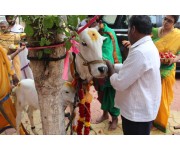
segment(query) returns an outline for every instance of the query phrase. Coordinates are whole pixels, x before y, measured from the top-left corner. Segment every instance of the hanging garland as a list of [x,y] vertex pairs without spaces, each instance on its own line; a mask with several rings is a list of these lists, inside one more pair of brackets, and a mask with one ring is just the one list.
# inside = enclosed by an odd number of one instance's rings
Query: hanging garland
[[89,89],[92,84],[92,82],[91,82],[87,85],[85,85],[85,87],[83,87],[84,85],[81,83],[78,91],[78,95],[80,100],[80,102],[78,106],[79,106],[79,117],[77,126],[76,130],[78,135],[82,135],[82,130],[84,126],[84,135],[89,135],[90,131],[90,124],[91,126],[90,122],[91,116],[90,108],[90,104],[92,101],[92,96],[89,92]]

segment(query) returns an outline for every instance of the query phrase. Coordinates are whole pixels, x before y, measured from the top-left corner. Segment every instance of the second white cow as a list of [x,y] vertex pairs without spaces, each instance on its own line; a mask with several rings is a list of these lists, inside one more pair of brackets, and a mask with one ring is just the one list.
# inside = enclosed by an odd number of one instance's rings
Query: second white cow
[[[15,96],[16,112],[17,112],[16,121],[17,134],[19,134],[19,127],[21,123],[22,116],[22,112],[26,110],[30,121],[32,132],[35,134],[37,134],[36,130],[35,132],[35,127],[33,117],[33,112],[38,109],[39,109],[38,96],[37,92],[35,87],[34,80],[30,79],[22,79],[18,84],[13,90],[13,92]],[[26,109],[27,107],[27,111]]]

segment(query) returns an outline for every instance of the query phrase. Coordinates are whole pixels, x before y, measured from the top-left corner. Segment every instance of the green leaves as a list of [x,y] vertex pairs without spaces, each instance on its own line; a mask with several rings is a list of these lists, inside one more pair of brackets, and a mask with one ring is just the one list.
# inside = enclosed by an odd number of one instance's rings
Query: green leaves
[[45,38],[41,38],[40,45],[41,46],[50,45],[52,43],[50,41]]
[[34,32],[33,27],[31,25],[27,24],[24,31],[27,35],[28,36],[33,36]]
[[52,43],[48,40],[46,40],[46,45],[50,45]]
[[86,18],[88,17],[85,15],[79,15],[78,17],[80,20],[81,21],[85,19]]
[[41,59],[45,53],[46,54],[48,55],[52,54],[53,50],[52,52],[52,49],[45,48],[47,49],[44,49],[40,51],[37,52],[38,58],[39,59]]
[[47,54],[52,54],[52,49],[50,49],[46,48],[48,49],[44,49],[44,53]]
[[65,43],[65,46],[68,51],[70,49],[72,45],[70,41],[68,39]]
[[68,25],[70,25],[76,27],[78,23],[78,20],[76,16],[68,16],[67,19]]
[[54,24],[54,17],[52,16],[45,16],[43,22],[45,28],[52,28]]
[[43,51],[38,51],[38,59],[41,59],[43,55]]
[[[83,20],[87,16],[83,15],[69,15],[65,16],[53,15],[21,15],[22,19],[25,24],[25,33],[27,34],[27,38],[31,44],[30,47],[33,47],[46,46],[60,44],[58,43],[62,42],[59,37],[59,34],[64,34],[66,38],[64,40],[65,46],[68,51],[70,49],[72,45],[70,41],[73,37],[74,40],[79,41],[79,37],[76,31],[79,22]],[[37,52],[38,58],[52,54],[52,49],[46,48],[42,50]]]
[[46,38],[41,38],[40,45],[40,46],[44,46],[46,42]]
[[69,26],[72,26],[72,28],[75,27],[77,27],[79,22],[78,23],[78,18],[80,22],[81,21],[87,17],[84,15],[69,15],[71,16],[67,16],[67,21]]

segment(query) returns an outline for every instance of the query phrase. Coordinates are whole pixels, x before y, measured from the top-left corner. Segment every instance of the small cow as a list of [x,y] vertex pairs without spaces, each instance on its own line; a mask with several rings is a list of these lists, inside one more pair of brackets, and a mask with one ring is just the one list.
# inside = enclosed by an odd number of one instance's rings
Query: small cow
[[[17,112],[16,121],[17,134],[19,134],[19,127],[21,123],[22,117],[22,111],[27,111],[30,122],[32,131],[35,134],[37,134],[36,130],[35,132],[35,127],[33,117],[33,112],[38,109],[39,109],[38,96],[37,92],[35,87],[34,80],[30,79],[22,79],[18,84],[13,90],[13,96],[15,97],[16,111]],[[62,87],[61,90],[61,96],[64,103],[64,111],[68,105],[70,109],[70,113],[72,113],[73,109],[73,105],[75,94],[75,88],[69,82],[65,82]],[[75,119],[73,122],[73,125],[77,124],[76,123]],[[27,107],[27,110],[26,109]]]
[[17,134],[19,134],[19,127],[21,123],[22,115],[22,111],[24,110],[25,112],[27,107],[27,111],[31,126],[32,132],[35,134],[37,134],[36,130],[35,132],[35,127],[33,119],[33,112],[38,109],[39,109],[38,96],[37,92],[35,87],[34,80],[30,79],[22,79],[18,84],[12,91],[15,96],[16,112],[17,112],[16,121]]
[[[62,100],[63,100],[63,104],[64,110],[65,111],[68,106],[70,110],[70,112],[71,116],[73,112],[73,106],[75,97],[75,93],[76,91],[71,82],[69,82],[65,81],[62,87],[60,92]],[[75,117],[77,112],[77,109],[75,109],[74,112],[73,123],[72,121],[73,126],[76,126],[77,122]]]

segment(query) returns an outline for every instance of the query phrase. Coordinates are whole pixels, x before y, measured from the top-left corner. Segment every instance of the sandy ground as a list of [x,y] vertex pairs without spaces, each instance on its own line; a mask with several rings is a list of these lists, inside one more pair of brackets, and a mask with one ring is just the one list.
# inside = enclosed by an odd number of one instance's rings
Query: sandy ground
[[[102,111],[100,108],[100,104],[97,99],[97,94],[93,87],[91,87],[91,92],[93,95],[93,100],[91,104],[91,117],[92,115],[91,121],[91,125],[93,130],[91,130],[90,134],[95,135],[121,135],[123,134],[122,129],[121,119],[119,116],[119,121],[117,129],[113,131],[109,131],[107,130],[108,128],[109,120],[106,120],[101,123],[97,124],[95,124],[96,120],[97,119],[102,115]],[[169,119],[168,128],[168,132],[166,133],[164,133],[160,131],[155,128],[152,128],[151,134],[154,135],[162,135],[166,134],[167,135],[178,134],[180,133],[180,129],[175,130],[174,127],[175,126],[180,126],[180,91],[180,78],[177,78],[176,81],[174,88],[174,92],[175,96],[174,95],[174,100],[171,106],[171,113]],[[36,131],[39,135],[42,135],[43,134],[42,130],[42,126],[40,116],[40,112],[39,110],[35,112],[34,117],[35,121]],[[23,119],[22,121],[29,134],[33,134],[33,132],[31,130],[29,120],[26,113],[23,113]],[[13,129],[9,129],[2,133],[2,135],[11,135],[16,134],[15,130]],[[66,125],[68,121],[66,118]],[[69,134],[69,130],[68,133],[66,134]]]

